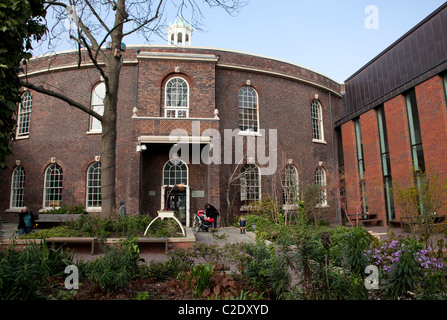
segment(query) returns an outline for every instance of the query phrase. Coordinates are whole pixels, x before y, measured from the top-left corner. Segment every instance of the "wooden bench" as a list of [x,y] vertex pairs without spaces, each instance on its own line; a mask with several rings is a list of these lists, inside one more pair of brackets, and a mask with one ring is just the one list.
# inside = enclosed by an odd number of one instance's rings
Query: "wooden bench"
[[65,244],[69,245],[70,244],[90,244],[91,246],[91,254],[94,255],[97,251],[98,244],[98,240],[97,237],[53,237],[49,238],[46,238],[45,240],[47,244],[56,243]]
[[163,243],[165,248],[165,253],[169,252],[168,251],[168,245],[169,239],[167,238],[138,238],[137,243],[139,244],[156,243]]

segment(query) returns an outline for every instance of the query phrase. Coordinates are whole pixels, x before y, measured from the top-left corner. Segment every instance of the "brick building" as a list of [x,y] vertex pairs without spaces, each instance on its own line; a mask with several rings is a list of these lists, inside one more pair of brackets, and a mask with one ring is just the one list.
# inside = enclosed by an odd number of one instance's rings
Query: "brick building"
[[402,210],[394,201],[391,189],[394,182],[403,187],[411,182],[410,171],[431,168],[440,174],[441,178],[447,178],[447,108],[446,103],[447,71],[447,3],[438,9],[345,81],[346,94],[341,113],[341,118],[335,122],[336,131],[342,146],[338,162],[345,174],[347,209],[349,214],[370,214],[361,217],[369,218],[385,225],[399,221],[402,215]]
[[[124,199],[129,215],[148,214],[156,216],[158,210],[165,207],[165,199],[172,186],[183,183],[187,186],[182,190],[176,188],[172,191],[168,206],[176,210],[185,225],[191,225],[193,213],[204,207],[205,201],[214,204],[222,214],[238,215],[252,201],[268,195],[277,197],[288,211],[306,183],[328,186],[335,171],[337,154],[332,120],[340,118],[341,100],[342,96],[340,84],[318,73],[285,61],[227,50],[191,46],[191,34],[181,37],[175,28],[188,28],[179,24],[170,29],[170,45],[129,46],[122,52],[123,56],[118,103],[116,177],[117,204],[120,199]],[[20,208],[26,204],[34,213],[54,207],[81,205],[91,214],[99,213],[101,202],[100,182],[101,125],[97,120],[57,99],[31,91],[25,91],[18,117],[17,137],[13,143],[13,153],[9,159],[9,169],[0,173],[0,213],[5,220],[15,219]],[[99,73],[86,58],[79,64],[78,52],[71,51],[33,58],[26,69],[29,81],[38,84],[45,83],[100,113],[105,90]],[[271,162],[264,162],[257,157],[244,157],[242,162],[237,162],[236,139],[262,141],[275,142],[263,153]],[[335,203],[323,187],[318,204],[325,220],[336,221]],[[243,177],[228,190],[228,182],[234,172]],[[181,150],[181,160],[174,160],[170,153],[174,150]],[[209,147],[218,154],[212,154],[213,164],[204,163],[210,158]],[[275,169],[272,175],[263,170],[269,167]],[[226,148],[228,141],[232,141],[232,148]],[[277,159],[273,161],[272,154],[277,154]],[[227,194],[232,198],[228,205]]]

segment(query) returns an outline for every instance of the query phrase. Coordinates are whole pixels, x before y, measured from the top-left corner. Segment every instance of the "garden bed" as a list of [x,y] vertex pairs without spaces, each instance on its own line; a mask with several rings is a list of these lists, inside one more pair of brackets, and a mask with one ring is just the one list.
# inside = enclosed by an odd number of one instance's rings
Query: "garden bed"
[[[102,245],[112,246],[127,238],[121,237],[111,237],[103,239],[99,239],[98,237],[74,237],[49,237],[45,238],[23,239],[4,240],[0,242],[0,246],[5,247],[13,246],[20,249],[31,243],[39,245],[43,242],[50,246],[54,245],[56,247],[64,246],[75,251],[85,251],[86,247],[89,249],[92,255],[100,253],[103,253]],[[190,248],[195,244],[195,237],[191,228],[186,228],[186,237],[155,238],[147,237],[137,237],[136,242],[141,252],[150,252],[155,249],[159,249],[161,244],[165,254],[169,249]]]

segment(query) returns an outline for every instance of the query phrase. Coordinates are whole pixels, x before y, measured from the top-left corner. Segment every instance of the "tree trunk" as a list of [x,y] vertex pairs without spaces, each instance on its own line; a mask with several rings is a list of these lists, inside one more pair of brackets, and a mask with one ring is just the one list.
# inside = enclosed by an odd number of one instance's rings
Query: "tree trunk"
[[[117,110],[120,73],[122,64],[119,56],[114,56],[114,49],[109,50],[105,63],[107,79],[106,86],[106,96],[104,100],[104,111],[102,123],[101,178],[101,186],[102,206],[101,219],[110,219],[116,217],[116,151],[117,129]],[[118,0],[117,5],[118,12],[115,18],[115,26],[119,26],[111,33],[112,43],[112,48],[120,49],[123,36],[123,30],[122,23],[125,18],[122,13],[125,13],[124,0]]]

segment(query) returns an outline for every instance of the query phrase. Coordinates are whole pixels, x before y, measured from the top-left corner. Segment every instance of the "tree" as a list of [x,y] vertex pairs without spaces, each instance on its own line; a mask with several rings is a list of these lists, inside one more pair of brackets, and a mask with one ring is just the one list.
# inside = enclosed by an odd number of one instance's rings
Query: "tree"
[[[56,23],[50,28],[49,41],[53,38],[65,35],[76,44],[79,50],[79,56],[82,60],[84,52],[104,80],[106,90],[104,102],[104,111],[101,115],[72,98],[68,94],[55,90],[46,84],[32,83],[25,79],[21,82],[23,86],[43,94],[55,97],[99,120],[102,125],[101,152],[101,181],[102,207],[101,218],[106,219],[111,218],[115,213],[116,200],[115,181],[116,140],[117,136],[117,108],[120,72],[122,64],[119,53],[124,39],[131,34],[137,33],[148,39],[151,34],[160,34],[164,27],[164,20],[169,12],[176,10],[176,14],[184,18],[190,16],[189,20],[194,27],[198,28],[203,17],[197,0],[180,0],[176,1],[158,0],[107,0],[103,1],[81,0],[44,0],[48,7],[52,10]],[[202,0],[203,4],[222,8],[231,14],[237,12],[245,4],[240,0]],[[65,28],[63,21],[67,16],[71,18],[76,28]],[[109,42],[112,50],[106,50],[104,45]]]
[[403,210],[403,215],[408,221],[413,234],[419,233],[424,242],[427,249],[430,247],[429,241],[430,237],[434,230],[436,220],[441,216],[445,215],[447,207],[447,178],[442,178],[437,170],[432,168],[427,168],[425,172],[417,171],[411,171],[409,175],[409,181],[404,185],[394,182],[392,191],[394,198],[397,203]]
[[0,168],[6,168],[6,158],[11,154],[11,147],[10,143],[14,136],[16,121],[17,106],[20,101],[20,91],[19,72],[22,71],[23,60],[31,58],[32,40],[39,40],[44,34],[46,30],[46,26],[43,22],[46,12],[44,8],[43,0],[3,0],[0,4]]

